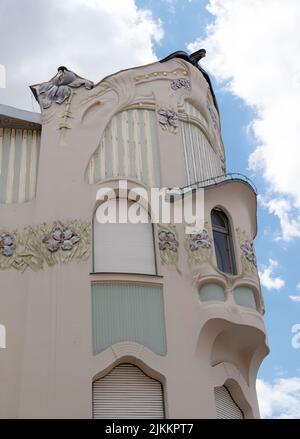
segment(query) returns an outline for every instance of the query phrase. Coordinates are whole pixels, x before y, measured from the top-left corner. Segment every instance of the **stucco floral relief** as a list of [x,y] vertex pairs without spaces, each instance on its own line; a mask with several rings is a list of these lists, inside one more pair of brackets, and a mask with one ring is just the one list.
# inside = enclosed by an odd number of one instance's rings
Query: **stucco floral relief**
[[178,267],[179,251],[178,253],[179,245],[178,237],[175,225],[163,225],[159,224],[158,227],[158,244],[160,252],[160,256],[161,264],[164,265],[174,266],[181,275],[181,273]]
[[68,263],[74,260],[80,261],[84,261],[88,259],[90,252],[90,244],[91,226],[89,221],[74,220],[63,223],[58,221],[50,224],[45,223],[35,226],[29,226],[20,231],[9,232],[6,230],[0,232],[3,243],[1,252],[1,240],[0,243],[0,269],[6,269],[13,268],[23,272],[28,268],[37,271],[42,270],[46,265],[51,266],[61,263]]
[[176,112],[170,109],[165,108],[161,108],[157,111],[158,115],[158,120],[163,130],[166,130],[173,133],[177,133],[178,123],[178,117]]
[[243,271],[248,272],[257,273],[257,266],[255,253],[253,241],[245,231],[241,231],[238,227],[236,230],[239,243],[241,259],[242,267]]
[[171,88],[176,91],[177,90],[182,88],[187,89],[191,89],[191,81],[188,79],[182,78],[178,78],[180,79],[176,79],[171,82]]
[[188,257],[188,263],[190,267],[195,264],[202,263],[206,261],[212,264],[213,250],[213,240],[207,224],[204,224],[206,228],[190,235],[186,235],[184,243],[185,250],[187,251]]
[[12,256],[14,252],[16,247],[13,236],[12,235],[8,233],[5,233],[0,236],[0,251],[2,255],[8,257]]
[[50,81],[43,83],[39,86],[38,92],[40,96],[42,107],[45,109],[49,108],[53,103],[61,104],[70,97],[73,88],[78,88],[82,86],[89,90],[94,86],[93,82],[80,77],[73,72],[69,70],[66,67],[62,66],[58,68],[58,73]]
[[64,251],[68,251],[72,250],[74,245],[78,243],[81,239],[79,235],[74,232],[70,227],[61,226],[57,226],[51,231],[50,235],[44,236],[43,242],[46,246],[49,251],[54,252],[58,251],[60,249]]

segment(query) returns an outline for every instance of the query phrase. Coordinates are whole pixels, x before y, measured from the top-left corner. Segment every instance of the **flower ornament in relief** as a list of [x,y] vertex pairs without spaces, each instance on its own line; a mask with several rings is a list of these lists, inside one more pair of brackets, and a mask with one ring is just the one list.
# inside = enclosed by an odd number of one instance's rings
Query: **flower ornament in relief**
[[177,251],[179,244],[176,237],[175,233],[171,231],[161,230],[158,235],[159,239],[159,249],[162,251],[169,250],[173,252],[177,252]]
[[160,259],[162,265],[171,266],[175,267],[176,270],[181,277],[182,274],[178,266],[179,256],[179,242],[175,224],[170,224],[168,225],[158,225],[158,244],[160,252]]
[[10,234],[6,233],[1,235],[0,236],[0,253],[4,256],[8,257],[12,256],[16,247],[13,237]]
[[[38,89],[38,93],[41,97],[41,103],[43,108],[45,109],[49,108],[55,101],[58,104],[62,104],[66,99],[70,97],[72,88],[78,88],[82,86],[89,90],[95,85],[91,81],[81,78],[74,73],[63,66],[58,68],[58,73],[49,81],[40,85]],[[37,93],[33,85],[32,89],[35,95]]]
[[244,254],[247,260],[255,265],[256,265],[256,257],[255,255],[253,241],[247,240],[243,243],[242,243],[240,247]]
[[60,249],[66,251],[72,250],[74,245],[80,240],[80,236],[75,233],[68,227],[62,227],[56,226],[52,231],[50,235],[45,237],[43,241],[47,248],[51,252],[55,252]]
[[212,244],[212,239],[209,235],[206,229],[203,229],[201,232],[190,235],[190,249],[192,252],[197,250],[200,248],[198,247],[210,249]]
[[158,109],[159,122],[160,124],[163,129],[175,132],[177,131],[178,123],[178,117],[176,112],[175,111],[163,108]]
[[181,88],[187,89],[191,89],[191,81],[188,79],[181,78],[179,79],[173,80],[171,83],[171,87],[173,90],[177,90]]
[[[50,267],[62,263],[71,263],[72,261],[83,262],[89,259],[90,247],[91,225],[90,221],[77,219],[65,222],[56,221],[48,224],[44,223],[34,226],[29,225],[22,229],[9,232],[6,230],[0,230],[0,270],[13,269],[23,272],[28,268],[34,271],[42,270],[46,265]],[[67,228],[63,224],[68,224]]]
[[186,235],[184,242],[184,247],[187,253],[188,259],[188,264],[191,270],[195,264],[196,265],[206,263],[213,264],[212,258],[213,256],[213,241],[211,233],[209,231],[209,226],[207,222],[206,222],[203,229],[201,231],[200,229],[196,230],[190,234]]

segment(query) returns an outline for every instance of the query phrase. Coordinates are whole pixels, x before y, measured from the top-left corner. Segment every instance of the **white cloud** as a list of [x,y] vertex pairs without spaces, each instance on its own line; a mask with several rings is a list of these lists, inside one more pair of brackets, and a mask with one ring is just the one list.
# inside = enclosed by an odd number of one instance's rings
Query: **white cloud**
[[258,199],[261,205],[268,209],[269,213],[273,214],[278,217],[280,223],[281,229],[281,235],[276,238],[276,240],[280,240],[289,241],[296,237],[300,237],[300,214],[293,214],[293,209],[289,200],[282,198],[273,198],[268,201],[264,200],[265,199],[259,195]]
[[289,297],[292,301],[296,302],[300,302],[300,295],[295,295],[297,296],[290,295]]
[[51,78],[56,72],[58,66],[65,65],[80,75],[97,82],[107,75],[122,69],[155,61],[156,59],[153,49],[153,42],[161,40],[163,33],[161,23],[153,18],[151,12],[137,8],[134,0],[65,0],[60,2],[56,0],[1,0],[0,5],[0,16],[8,19],[1,19],[0,36],[0,63],[6,67],[7,79],[7,89],[0,89],[0,99],[1,103],[32,109],[31,96],[28,85],[45,81]]
[[261,418],[275,418],[282,419],[286,418],[293,419],[300,419],[300,377],[293,377],[291,378],[283,378],[277,379],[272,383],[266,381],[261,379],[257,379],[257,391],[260,410]]
[[300,95],[300,35],[298,24],[300,20],[300,0],[250,0],[243,2],[239,0],[210,0],[207,8],[214,17],[214,22],[207,27],[207,38],[196,41],[187,46],[192,52],[201,46],[207,49],[207,57],[203,61],[204,66],[235,95],[239,97],[255,111],[256,117],[250,126],[257,142],[257,147],[249,158],[249,166],[255,170],[261,170],[275,199],[286,198],[289,207],[273,211],[280,219],[282,228],[282,238],[288,240],[300,236],[300,187],[299,183],[300,167],[300,113],[299,109]]
[[[296,302],[300,302],[300,295],[290,295],[289,297],[292,301]],[[300,284],[299,282],[296,286],[297,289],[300,290]]]
[[285,282],[282,278],[274,276],[274,269],[278,266],[278,262],[272,259],[269,259],[269,265],[265,267],[264,267],[263,271],[259,271],[259,275],[262,286],[263,286],[269,290],[273,289],[278,290],[282,288],[285,284]]

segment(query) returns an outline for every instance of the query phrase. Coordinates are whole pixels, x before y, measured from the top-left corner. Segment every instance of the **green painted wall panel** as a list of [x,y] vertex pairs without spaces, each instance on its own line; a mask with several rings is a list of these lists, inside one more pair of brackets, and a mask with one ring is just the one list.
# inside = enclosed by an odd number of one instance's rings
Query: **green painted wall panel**
[[94,355],[98,354],[116,342],[129,341],[136,342],[144,345],[154,352],[159,355],[166,355],[167,350],[166,345],[166,338],[163,295],[163,290],[161,286],[150,286],[139,284],[98,283],[92,285],[92,317],[93,351]]
[[210,283],[202,286],[199,292],[200,297],[201,301],[210,301],[214,300],[221,301],[225,301],[225,294],[224,290],[221,286],[217,284]]
[[234,295],[235,301],[238,305],[243,306],[248,308],[257,309],[254,294],[251,288],[247,287],[236,287],[234,291]]

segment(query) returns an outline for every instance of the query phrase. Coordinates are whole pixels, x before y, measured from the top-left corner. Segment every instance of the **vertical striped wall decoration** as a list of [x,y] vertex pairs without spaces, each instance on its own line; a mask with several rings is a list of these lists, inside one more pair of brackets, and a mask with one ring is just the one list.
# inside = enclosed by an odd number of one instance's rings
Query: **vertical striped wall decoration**
[[17,129],[5,128],[0,128],[0,204],[23,203],[31,200],[35,197],[38,161],[40,144],[40,132],[36,130]]
[[102,138],[97,149],[91,158],[88,165],[85,178],[89,184],[93,184],[110,177],[115,177],[132,178],[141,181],[149,187],[159,187],[160,179],[160,170],[158,144],[157,123],[155,111],[147,109],[129,109],[121,112],[115,115],[106,127]]
[[[198,110],[194,108],[191,104],[186,102],[184,106],[184,111],[186,116],[179,117],[180,121],[181,131],[185,161],[186,177],[188,185],[203,180],[222,175],[224,172],[222,167],[223,163],[219,154],[217,154],[209,142],[207,137],[200,127],[203,126],[205,131],[207,128],[207,123],[205,119]],[[192,121],[185,121],[188,117]],[[192,122],[196,120],[197,124]]]
[[190,117],[194,118],[202,123],[207,130],[208,128],[208,124],[206,119],[205,118],[198,109],[196,109],[193,105],[186,101],[185,100],[183,108],[185,113]]
[[93,353],[96,355],[115,343],[125,341],[130,341],[140,343],[146,346],[158,355],[166,355],[166,340],[164,310],[163,291],[162,286],[150,285],[145,284],[117,283],[98,283],[92,284],[92,315],[93,337]]

